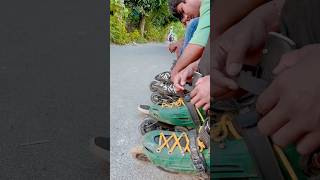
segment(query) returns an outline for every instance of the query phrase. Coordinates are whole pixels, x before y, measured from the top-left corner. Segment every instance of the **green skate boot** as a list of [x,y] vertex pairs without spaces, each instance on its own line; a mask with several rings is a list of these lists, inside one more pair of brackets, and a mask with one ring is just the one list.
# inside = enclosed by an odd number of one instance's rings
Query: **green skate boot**
[[[142,135],[143,135],[150,131],[155,130],[164,130],[179,131],[186,132],[191,129],[195,128],[197,124],[194,123],[192,116],[197,116],[198,113],[204,120],[206,116],[206,112],[201,109],[195,109],[191,103],[190,104],[190,99],[189,94],[193,88],[190,86],[186,86],[185,92],[180,94],[180,98],[174,102],[170,103],[163,103],[160,105],[155,104],[148,106],[139,106],[140,109],[144,108],[144,112],[148,112],[146,117],[140,125],[140,131]],[[197,79],[201,77],[201,74],[195,73],[193,80],[194,85]]]
[[[192,119],[188,106],[194,106],[187,101],[180,98],[176,102],[168,104],[156,105],[150,105],[148,108],[148,116],[146,116],[140,125],[140,131],[142,135],[150,131],[155,130],[170,130],[181,131],[185,132],[196,127],[196,125]],[[206,112],[201,109],[192,111],[194,113],[198,113],[195,111],[198,111],[204,119],[206,116]]]
[[[213,140],[210,143],[206,143],[203,140],[203,133],[208,133],[211,131],[200,131],[206,128],[202,125],[198,132],[194,129],[188,132],[177,132],[156,130],[146,133],[143,137],[143,146],[134,150],[132,155],[138,160],[151,162],[154,165],[167,172],[187,174],[198,176],[204,179],[209,179],[209,174],[211,174],[211,179],[253,179],[251,180],[261,179],[255,166],[254,161],[250,155],[244,141],[236,131],[232,124],[230,119],[224,118],[219,123],[215,123],[213,132],[215,132]],[[210,154],[210,144],[212,149]]]

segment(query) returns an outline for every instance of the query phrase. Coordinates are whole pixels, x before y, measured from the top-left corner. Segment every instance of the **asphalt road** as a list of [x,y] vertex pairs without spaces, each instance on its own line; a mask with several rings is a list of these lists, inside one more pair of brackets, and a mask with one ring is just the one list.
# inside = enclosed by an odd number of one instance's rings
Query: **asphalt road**
[[137,111],[138,104],[150,104],[150,95],[149,84],[153,79],[156,74],[168,70],[175,56],[169,53],[165,44],[146,44],[142,45],[138,45],[118,46],[112,45],[110,49],[110,74],[110,94],[110,124],[111,130],[110,134],[111,140],[111,153],[110,178],[116,180],[124,180],[128,179],[133,180],[160,180],[164,179],[173,180],[182,180],[195,179],[194,177],[171,174],[158,169],[151,164],[140,162],[132,158],[130,153],[130,149],[140,144],[141,138],[138,127],[144,116]]

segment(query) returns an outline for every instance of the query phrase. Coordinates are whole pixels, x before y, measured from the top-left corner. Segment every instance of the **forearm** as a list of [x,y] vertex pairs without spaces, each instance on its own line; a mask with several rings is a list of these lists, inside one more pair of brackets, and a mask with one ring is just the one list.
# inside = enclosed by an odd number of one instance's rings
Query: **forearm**
[[188,45],[184,51],[183,53],[178,60],[176,65],[175,66],[172,71],[175,73],[179,72],[180,71],[186,67],[190,64],[196,61],[201,57],[204,50],[204,47],[198,45],[192,44],[188,44]]

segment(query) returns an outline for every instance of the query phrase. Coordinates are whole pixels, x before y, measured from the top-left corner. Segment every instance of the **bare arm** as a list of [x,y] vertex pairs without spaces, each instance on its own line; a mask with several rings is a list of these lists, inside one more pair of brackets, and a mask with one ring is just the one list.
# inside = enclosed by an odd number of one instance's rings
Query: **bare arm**
[[177,63],[171,72],[172,75],[174,75],[181,71],[183,69],[190,64],[196,61],[201,57],[204,50],[204,47],[198,45],[192,44],[188,44],[184,51],[178,60]]

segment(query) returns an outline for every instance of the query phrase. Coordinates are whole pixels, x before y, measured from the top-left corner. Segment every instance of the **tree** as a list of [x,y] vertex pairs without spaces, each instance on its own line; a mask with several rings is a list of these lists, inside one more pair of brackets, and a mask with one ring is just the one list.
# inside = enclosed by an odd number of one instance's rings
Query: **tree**
[[139,12],[140,16],[140,20],[139,24],[141,36],[144,37],[145,30],[146,16],[148,16],[148,14],[154,10],[158,9],[162,5],[162,1],[165,1],[163,0],[124,0],[125,5],[129,6],[131,9],[136,11]]

